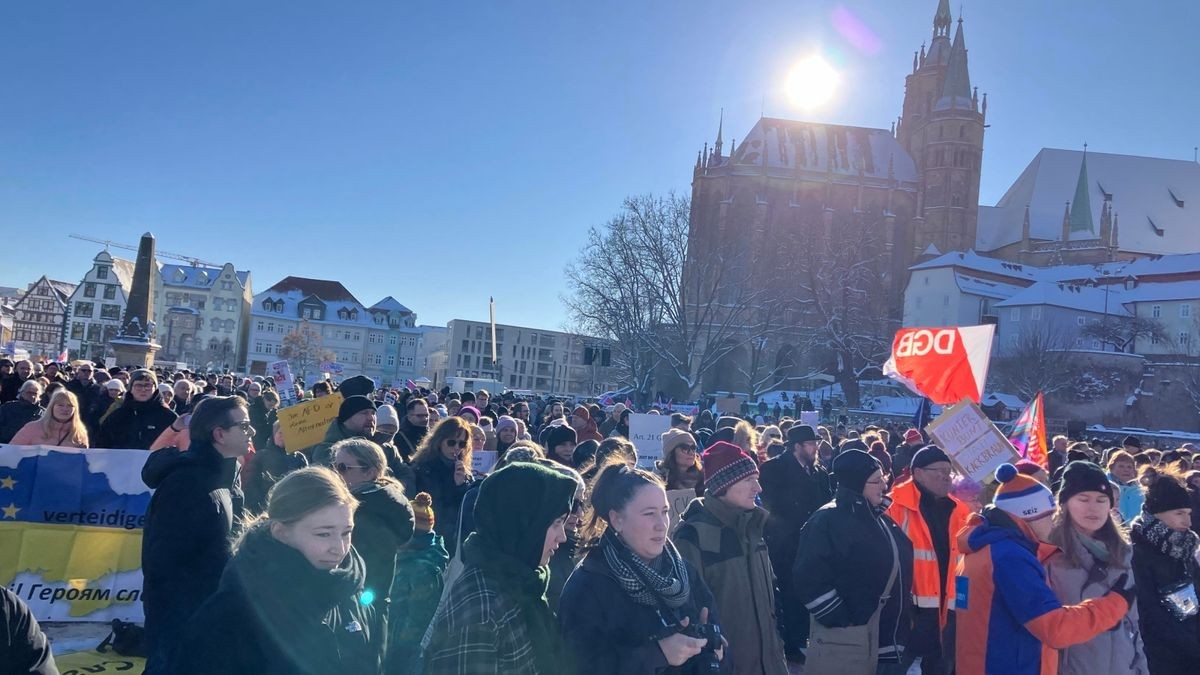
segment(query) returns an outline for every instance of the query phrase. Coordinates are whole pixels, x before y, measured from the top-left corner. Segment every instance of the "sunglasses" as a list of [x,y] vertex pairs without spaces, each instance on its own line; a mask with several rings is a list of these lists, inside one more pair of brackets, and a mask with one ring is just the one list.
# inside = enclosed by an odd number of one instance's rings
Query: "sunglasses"
[[444,441],[449,447],[454,448],[466,448],[470,444],[470,440],[451,440],[453,439]]
[[359,465],[348,465],[344,463],[339,462],[334,465],[336,472],[340,474],[344,474],[353,469],[356,470],[364,470],[368,467]]
[[251,433],[254,429],[250,421],[243,421],[235,423],[232,424],[224,425],[224,428],[240,428],[243,432],[247,433]]
[[693,445],[680,445],[676,446],[677,450],[681,451],[688,454],[695,454],[697,450],[697,446]]

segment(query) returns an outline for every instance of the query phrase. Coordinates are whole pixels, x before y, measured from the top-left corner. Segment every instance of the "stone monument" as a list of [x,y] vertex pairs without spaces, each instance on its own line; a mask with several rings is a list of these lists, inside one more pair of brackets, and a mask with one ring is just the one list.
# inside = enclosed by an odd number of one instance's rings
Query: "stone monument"
[[155,238],[148,232],[141,237],[128,301],[120,328],[109,344],[118,366],[123,367],[130,366],[148,368],[154,363],[154,353],[162,347],[155,342],[156,326],[150,318],[153,305],[153,295],[152,274],[157,273],[155,261]]

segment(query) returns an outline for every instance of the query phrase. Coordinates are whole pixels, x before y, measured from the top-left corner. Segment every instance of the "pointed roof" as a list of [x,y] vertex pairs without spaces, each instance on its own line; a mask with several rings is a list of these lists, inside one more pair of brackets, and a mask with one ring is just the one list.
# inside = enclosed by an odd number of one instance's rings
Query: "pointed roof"
[[362,305],[340,282],[292,276],[288,276],[269,288],[264,292],[270,294],[280,294],[292,291],[297,291],[304,296],[314,295],[326,302],[350,302]]
[[722,140],[723,122],[723,107],[720,114],[718,130],[714,147],[716,154],[720,156],[723,144]]
[[[858,178],[860,171],[867,178],[883,181],[897,180],[903,183],[915,183],[919,178],[911,156],[887,129],[864,128],[764,117],[757,122],[731,156],[714,162],[713,167],[723,167],[731,164],[735,173],[763,172],[764,165],[768,171],[788,171],[790,176],[805,171],[827,175],[836,174]],[[889,161],[892,171],[889,175]]]
[[933,20],[934,32],[935,36],[939,34],[939,28],[943,34],[948,34],[948,30],[951,23],[951,16],[949,4],[949,0],[939,0],[939,4]]
[[1080,166],[1079,174],[1069,219],[1071,232],[1086,232],[1095,233],[1091,210],[1091,203],[1089,192],[1087,169],[1087,154],[1085,148]]
[[391,296],[388,296],[368,308],[372,311],[378,310],[387,311],[395,311],[405,313],[411,313],[410,309],[400,303]]
[[971,109],[972,93],[968,68],[967,53],[963,31],[962,19],[960,17],[954,39],[950,51],[942,94],[934,108],[936,110],[959,108]]

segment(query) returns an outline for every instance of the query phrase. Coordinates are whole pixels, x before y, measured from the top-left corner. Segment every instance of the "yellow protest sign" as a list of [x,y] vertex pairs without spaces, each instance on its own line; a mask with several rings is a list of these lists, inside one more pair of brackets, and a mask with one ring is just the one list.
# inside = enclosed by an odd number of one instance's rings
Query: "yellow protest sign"
[[330,423],[336,419],[343,398],[340,393],[336,392],[331,394],[279,410],[277,414],[287,452],[293,452],[307,448],[322,441]]
[[93,651],[76,652],[55,656],[56,665],[60,673],[64,675],[73,675],[77,673],[101,673],[140,672],[144,669],[146,660],[142,657],[126,657],[111,651],[103,653]]

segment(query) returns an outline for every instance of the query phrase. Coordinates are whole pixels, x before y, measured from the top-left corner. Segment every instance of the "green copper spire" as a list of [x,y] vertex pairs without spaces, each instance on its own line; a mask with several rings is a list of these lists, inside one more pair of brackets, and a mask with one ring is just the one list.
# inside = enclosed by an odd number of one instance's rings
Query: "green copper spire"
[[1086,145],[1085,143],[1083,157],[1069,219],[1071,232],[1088,232],[1095,233],[1090,205],[1090,200],[1086,159]]

